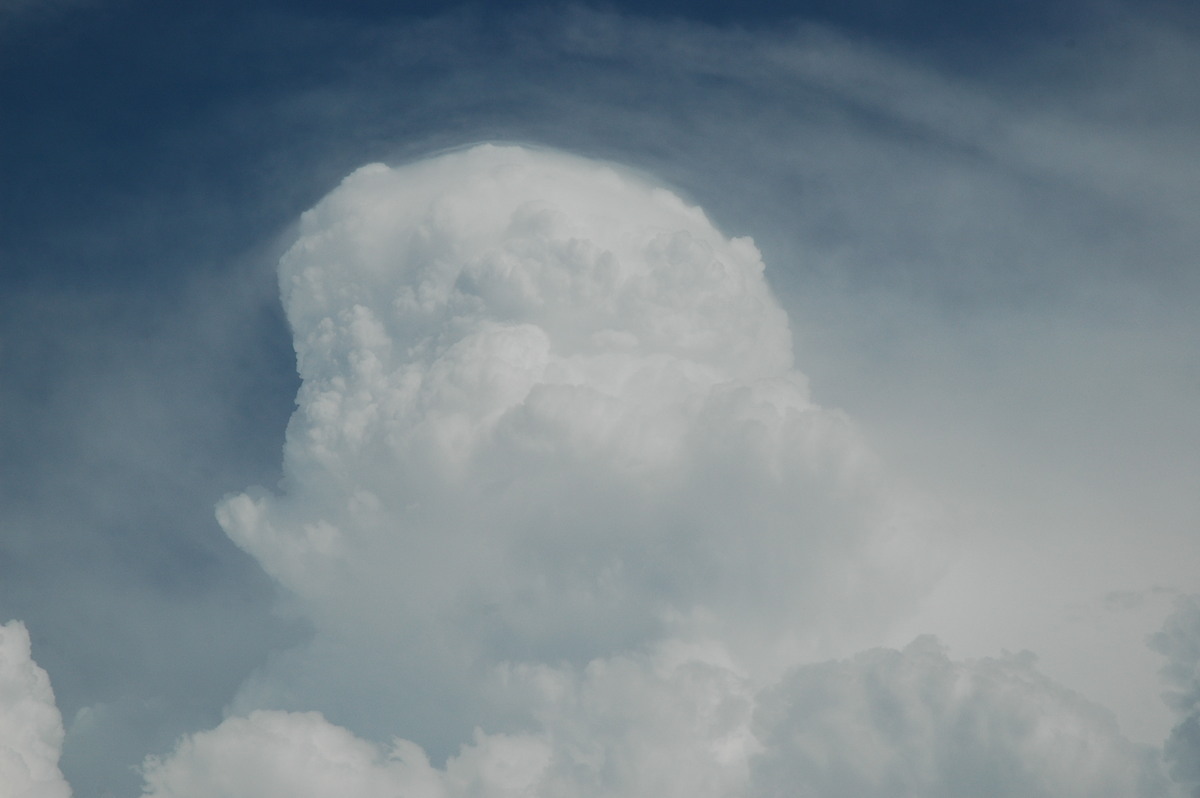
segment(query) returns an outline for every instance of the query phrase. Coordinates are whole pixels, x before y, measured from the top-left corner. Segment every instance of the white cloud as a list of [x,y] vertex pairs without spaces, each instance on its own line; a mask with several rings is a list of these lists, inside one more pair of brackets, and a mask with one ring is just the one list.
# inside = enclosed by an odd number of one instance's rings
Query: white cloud
[[396,169],[376,165],[359,170],[307,215],[279,274],[303,382],[285,446],[283,490],[230,496],[217,510],[224,529],[292,593],[316,626],[311,645],[288,652],[244,687],[231,719],[146,765],[147,794],[155,798],[320,794],[445,796],[922,796],[1165,796],[1169,792],[1154,751],[1129,743],[1109,713],[1039,674],[1028,655],[954,663],[933,639],[780,672],[824,647],[845,648],[907,610],[936,573],[931,511],[895,488],[845,415],[816,405],[792,364],[787,320],[767,289],[758,252],[748,240],[726,238],[673,194],[607,164],[517,147],[482,146]]
[[[499,668],[496,676],[509,694],[520,697],[537,723],[537,734],[549,753],[538,787],[538,795],[602,796],[609,795],[657,795],[666,798],[712,798],[739,794],[746,784],[751,760],[760,748],[750,729],[755,695],[748,679],[734,668],[724,648],[712,643],[686,643],[676,640],[663,643],[647,653],[634,653],[596,660],[580,668],[529,665]],[[453,765],[460,766],[467,757],[458,757]]]
[[399,746],[389,754],[330,723],[317,713],[289,713],[260,711],[243,718],[231,718],[212,730],[185,738],[167,760],[150,759],[145,765],[146,795],[155,798],[209,798],[216,795],[232,798],[301,798],[336,795],[359,798],[391,798],[398,795],[439,796],[436,779],[423,755],[409,746]]
[[951,661],[934,638],[920,638],[901,651],[875,648],[850,660],[801,667],[759,700],[758,732],[767,752],[755,765],[753,794],[861,798],[920,798],[1072,796],[1124,798],[1169,795],[1154,749],[1133,745],[1121,735],[1111,713],[1039,674],[1029,654],[962,662]]
[[[1045,671],[1115,708],[1140,740],[1162,739],[1145,632],[1160,620],[1151,604],[1120,619],[1075,618],[1072,608],[1112,591],[1189,583],[1196,545],[1194,281],[1196,156],[1192,41],[1135,30],[1064,53],[1053,43],[957,76],[871,46],[801,30],[754,33],[581,13],[493,49],[462,43],[448,24],[371,30],[343,82],[291,100],[287,112],[227,108],[219,126],[189,131],[170,157],[209,141],[261,135],[270,188],[239,207],[222,188],[209,204],[232,217],[265,219],[261,206],[307,193],[348,159],[376,158],[383,139],[417,150],[458,131],[503,131],[632,160],[687,185],[715,215],[755,234],[801,335],[804,367],[824,397],[835,396],[907,472],[967,507],[980,526],[964,568],[917,622],[872,644],[933,630],[973,656],[1007,647],[1037,649]],[[782,663],[850,630],[901,615],[923,583],[921,547],[874,545],[869,510],[856,518],[854,486],[888,513],[897,499],[873,465],[847,467],[849,488],[827,467],[811,478],[775,456],[789,447],[764,384],[722,394],[715,386],[739,355],[652,350],[656,381],[604,391],[643,350],[644,334],[617,326],[594,333],[601,359],[575,384],[537,373],[561,354],[575,318],[543,320],[536,300],[561,272],[520,265],[512,282],[499,257],[462,276],[458,294],[480,301],[491,327],[448,328],[482,320],[469,306],[403,330],[375,304],[385,285],[327,263],[330,292],[364,288],[363,315],[329,297],[330,353],[306,341],[314,384],[343,378],[347,391],[305,388],[313,423],[296,422],[289,480],[278,497],[255,493],[225,509],[320,630],[310,647],[284,654],[243,690],[236,709],[313,707],[375,742],[401,731],[425,742],[436,760],[462,743],[476,721],[528,744],[527,729],[484,687],[490,661],[548,657],[555,672],[577,675],[589,660],[689,629],[726,638],[741,658],[772,659],[756,643],[780,644]],[[194,696],[190,648],[152,645],[156,633],[141,632],[139,645],[81,649],[78,634],[60,638],[81,675],[67,708],[121,694],[153,695],[176,725],[134,736],[103,711],[76,714],[67,747],[122,771],[128,762],[93,740],[140,753],[189,723],[179,707]],[[102,482],[42,452],[46,473],[71,473],[44,493],[56,509],[80,482],[114,508],[112,528],[150,528],[127,511],[145,481]],[[399,417],[406,458],[386,434],[394,366],[411,356],[427,404]],[[851,529],[844,537],[807,534],[795,550],[772,538],[757,548],[706,530],[775,528],[795,511],[814,526]],[[208,503],[190,447],[160,461],[140,445],[128,448]],[[568,312],[591,324],[594,281],[565,281]],[[129,435],[96,403],[94,432],[126,441],[159,440],[161,425]],[[209,718],[255,657],[246,657],[202,699]],[[111,602],[89,582],[61,591],[112,618]],[[372,238],[375,221],[330,234],[329,251]],[[53,543],[41,571],[18,567],[37,598],[40,573],[63,574]],[[385,196],[332,214],[347,225],[393,202]],[[194,404],[171,399],[148,408],[182,425]],[[159,669],[130,662],[128,651],[175,649]],[[175,546],[181,502],[166,500],[163,539]],[[695,386],[709,391],[705,414],[676,414]],[[810,416],[853,440],[852,425],[817,407]],[[812,402],[785,378],[776,407]],[[141,384],[112,400],[145,410]],[[829,447],[849,461],[868,452],[854,441]],[[431,341],[432,355],[394,350],[408,340]],[[327,112],[323,143],[293,137],[321,126],[316,114]],[[141,612],[118,612],[118,624],[145,630]],[[81,514],[80,534],[99,539],[95,514]],[[199,401],[227,404],[220,380]],[[144,248],[143,224],[128,224],[126,238]],[[169,685],[140,677],[151,671],[178,674]],[[662,302],[642,319],[674,318]],[[159,543],[136,539],[152,564]],[[296,165],[298,146],[324,150]],[[656,480],[680,461],[693,470]],[[144,605],[160,606],[156,593],[135,593]],[[248,649],[232,631],[220,646]],[[90,784],[114,784],[89,765]],[[787,484],[811,493],[779,499]],[[853,608],[828,587],[864,600]],[[112,472],[109,446],[94,459]],[[171,363],[195,359],[172,347]],[[61,629],[81,628],[67,610]],[[73,689],[54,672],[61,697]]]
[[718,645],[669,642],[648,651],[595,660],[582,667],[538,665],[500,666],[491,681],[530,710],[531,721],[509,732],[477,731],[443,767],[434,767],[419,746],[399,739],[386,747],[363,741],[315,713],[255,712],[184,740],[170,757],[146,763],[147,798],[318,796],[437,798],[611,798],[653,795],[668,798],[718,798],[783,796],[924,798],[1077,796],[1127,798],[1172,795],[1154,750],[1132,744],[1119,734],[1112,714],[1041,675],[1028,654],[965,662],[950,660],[935,639],[922,637],[901,651],[876,648],[850,659],[802,666],[757,695]]
[[650,652],[597,660],[581,668],[529,665],[497,668],[492,685],[527,703],[536,722],[531,730],[492,734],[479,729],[442,768],[433,768],[421,748],[401,739],[386,748],[359,739],[315,713],[254,712],[188,738],[166,759],[148,761],[145,769],[147,798],[176,798],[345,795],[357,798],[402,795],[414,798],[516,798],[520,796],[657,796],[685,798],[732,796],[744,788],[756,745],[749,730],[753,699],[744,678],[728,669],[718,649],[672,643]]
[[[788,321],[767,287],[759,254],[750,240],[724,237],[695,206],[617,167],[551,152],[486,145],[395,169],[379,165],[361,168],[303,218],[298,241],[281,261],[280,280],[303,381],[285,445],[283,494],[256,491],[224,500],[217,515],[227,533],[298,597],[319,631],[310,649],[286,656],[244,690],[238,709],[314,707],[385,733],[392,717],[416,714],[409,676],[466,701],[459,725],[480,720],[467,698],[482,668],[499,661],[586,662],[673,634],[716,636],[756,673],[767,676],[821,645],[841,645],[893,618],[928,586],[940,559],[926,539],[934,516],[923,503],[894,489],[846,415],[817,406],[792,363]],[[456,714],[425,705],[424,732]],[[320,674],[344,668],[357,675],[334,683]]]
[[71,792],[58,767],[64,732],[48,676],[32,659],[29,634],[21,622],[12,621],[0,627],[0,783],[4,795],[14,798],[67,798]]

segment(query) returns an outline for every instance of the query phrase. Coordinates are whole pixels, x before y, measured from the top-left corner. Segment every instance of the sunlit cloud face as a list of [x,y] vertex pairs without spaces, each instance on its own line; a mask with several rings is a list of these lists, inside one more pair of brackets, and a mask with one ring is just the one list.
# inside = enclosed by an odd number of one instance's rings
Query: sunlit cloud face
[[[935,516],[923,503],[894,489],[848,418],[815,404],[792,360],[788,321],[767,286],[760,254],[749,239],[724,237],[698,208],[621,168],[551,152],[486,145],[398,168],[363,167],[304,217],[297,242],[280,262],[280,283],[303,382],[287,437],[283,494],[249,493],[224,500],[217,515],[226,532],[299,600],[318,630],[309,651],[285,654],[286,665],[258,674],[237,705],[301,708],[304,698],[335,714],[365,712],[377,733],[399,718],[422,717],[423,728],[478,722],[480,710],[464,699],[492,665],[502,662],[585,662],[671,637],[719,640],[742,668],[761,676],[885,624],[929,584],[941,557],[927,544]],[[332,668],[355,677],[329,679]]]

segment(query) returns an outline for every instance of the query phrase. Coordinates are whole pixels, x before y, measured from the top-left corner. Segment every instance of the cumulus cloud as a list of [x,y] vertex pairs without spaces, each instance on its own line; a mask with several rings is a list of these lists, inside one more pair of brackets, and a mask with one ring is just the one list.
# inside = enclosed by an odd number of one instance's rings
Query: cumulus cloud
[[409,750],[399,746],[388,756],[377,747],[326,721],[319,713],[289,713],[260,711],[243,718],[231,718],[212,731],[198,733],[184,740],[168,760],[149,759],[145,769],[146,795],[155,798],[202,798],[219,795],[235,798],[297,798],[337,795],[371,798],[400,795],[438,795],[437,791],[413,790],[414,782],[431,769],[419,753],[410,762],[404,759]]
[[892,796],[916,798],[1095,796],[1171,796],[1154,750],[1133,745],[1119,734],[1112,714],[1039,674],[1029,654],[965,662],[951,660],[935,638],[920,638],[903,650],[875,649],[846,660],[802,666],[757,695],[718,647],[667,643],[646,652],[595,660],[583,667],[532,665],[498,667],[492,677],[531,708],[535,723],[521,730],[490,733],[481,729],[442,767],[435,766],[417,744],[399,739],[385,747],[362,740],[316,713],[257,711],[185,740],[170,757],[146,763],[147,798],[352,795],[360,797],[461,798],[656,796],[687,798],[810,796],[817,798]]
[[768,291],[759,254],[749,239],[730,239],[676,195],[618,167],[551,152],[485,145],[395,169],[375,164],[358,171],[303,218],[297,241],[280,263],[280,281],[303,382],[285,443],[283,489],[230,496],[217,509],[224,530],[289,591],[316,628],[313,641],[280,657],[243,688],[231,718],[144,765],[147,798],[347,794],[429,798],[642,796],[1166,796],[1156,752],[1128,742],[1111,714],[1038,673],[1030,654],[956,663],[933,638],[812,665],[814,651],[903,612],[937,573],[936,517],[924,503],[894,487],[845,414],[818,406],[793,363],[787,319]]
[[[846,415],[817,405],[793,363],[788,320],[768,289],[759,252],[748,238],[728,238],[676,194],[614,166],[547,151],[485,145],[395,169],[380,165],[361,168],[303,218],[297,242],[280,262],[280,281],[303,382],[285,442],[283,492],[251,491],[222,501],[217,516],[227,533],[296,597],[318,630],[310,648],[283,656],[244,690],[237,708],[304,708],[303,699],[384,732],[396,716],[419,718],[422,730],[442,725],[492,662],[586,662],[668,637],[722,640],[748,668],[767,675],[823,642],[871,629],[919,595],[939,567],[926,536],[933,512],[922,502],[895,489]],[[348,668],[357,676],[334,683],[320,674]]]
[[[17,271],[52,275],[55,263],[89,264],[88,275],[137,274],[170,284],[292,216],[353,164],[460,141],[463,135],[511,135],[630,161],[683,185],[732,230],[753,232],[805,348],[800,361],[823,399],[847,406],[894,462],[984,523],[968,562],[925,617],[871,645],[934,629],[971,656],[1031,646],[1049,673],[1113,707],[1138,740],[1162,740],[1167,727],[1152,675],[1158,663],[1139,643],[1158,618],[1150,602],[1100,622],[1077,622],[1063,610],[1119,588],[1188,584],[1194,546],[1195,383],[1195,144],[1194,36],[1125,24],[1101,26],[1069,50],[1050,40],[958,69],[802,26],[759,31],[575,11],[537,13],[499,24],[461,15],[419,23],[301,26],[270,16],[273,79],[229,100],[146,104],[171,116],[135,126],[147,139],[90,176],[111,189],[115,173],[140,176],[120,198],[86,190],[88,169],[29,170],[28,188],[56,218],[100,207],[99,228],[19,224],[37,257],[12,249]],[[650,353],[717,369],[711,388],[688,372],[642,392],[663,400],[658,412],[628,390],[534,374],[542,361],[579,359],[568,323],[542,320],[528,308],[562,272],[521,266],[510,283],[499,258],[464,269],[453,290],[486,306],[416,323],[411,336],[369,296],[361,319],[329,301],[330,345],[354,331],[369,343],[346,345],[325,390],[315,378],[303,413],[329,413],[330,424],[296,421],[294,471],[277,496],[254,492],[225,509],[319,629],[311,645],[280,656],[243,690],[234,710],[313,707],[375,744],[400,731],[424,742],[438,763],[481,724],[494,731],[539,728],[490,682],[488,663],[511,658],[577,678],[591,660],[668,635],[726,638],[737,659],[792,661],[787,651],[898,615],[922,583],[920,547],[876,545],[868,506],[898,505],[872,464],[765,481],[776,427],[747,411],[733,432],[719,423],[766,393],[756,379],[731,375],[730,356],[673,352],[620,325],[595,333],[613,362]],[[268,466],[203,477],[271,423],[246,422],[224,439],[210,419],[289,413],[293,385],[231,403],[228,379],[183,380],[200,363],[238,363],[228,374],[266,374],[280,359],[230,346],[217,358],[202,344],[163,346],[159,363],[134,344],[113,346],[137,371],[34,353],[28,362],[77,376],[46,393],[35,378],[21,401],[47,410],[25,458],[0,445],[22,475],[5,506],[8,575],[0,581],[11,611],[58,642],[44,658],[70,723],[63,766],[83,791],[129,793],[118,777],[147,750],[162,753],[178,730],[216,723],[221,705],[268,646],[247,600],[203,603],[194,588],[235,596],[252,569],[204,560],[213,495],[273,476]],[[430,406],[397,415],[405,456],[379,431],[389,412],[367,378],[345,378],[373,357],[396,375],[409,357]],[[784,528],[786,485],[802,490],[795,515],[797,549],[735,542],[750,530]],[[115,546],[112,565],[71,580],[64,545]],[[209,53],[205,32],[233,30],[258,62],[256,26],[181,26],[177,40]],[[349,261],[326,281],[333,291],[383,290]],[[73,340],[95,342],[103,325],[53,311]],[[6,329],[54,335],[37,311],[5,315]],[[373,232],[360,213],[341,213],[344,240],[367,242]],[[557,303],[587,326],[597,296],[582,289],[578,301]],[[839,414],[819,407],[810,417],[856,436]],[[95,98],[129,94],[124,81],[97,82]],[[202,84],[228,90],[229,58]],[[205,60],[179,58],[190,86]],[[679,399],[698,385],[706,416]],[[10,425],[25,435],[35,414],[16,412]],[[166,69],[152,84],[173,97],[170,64]],[[154,29],[152,53],[177,52]],[[14,285],[12,307],[34,306]],[[806,395],[794,384],[777,408]],[[202,430],[203,445],[171,433]],[[69,458],[46,440],[72,440]],[[399,352],[427,340],[433,354]],[[331,441],[303,441],[320,426]],[[324,356],[304,340],[311,366]]]
[[876,648],[849,660],[801,667],[760,699],[756,730],[767,751],[754,767],[754,794],[764,796],[955,798],[959,797],[1106,796],[1119,797],[1169,795],[1158,766],[1157,751],[1132,745],[1119,732],[1113,715],[1038,673],[1029,654],[964,662],[951,661],[935,638],[918,638],[902,651]]
[[1180,719],[1164,744],[1164,756],[1169,764],[1171,777],[1189,789],[1190,796],[1200,796],[1200,595],[1191,595],[1178,598],[1175,608],[1160,630],[1149,639],[1151,647],[1167,658],[1162,673],[1170,688],[1163,698]]
[[16,798],[68,798],[71,792],[58,767],[64,733],[61,719],[47,673],[32,660],[29,634],[21,622],[12,621],[0,627],[0,781],[4,795]]
[[744,679],[702,649],[667,645],[650,652],[594,661],[581,668],[524,665],[497,669],[492,677],[531,706],[537,726],[525,731],[487,733],[481,729],[442,767],[433,767],[421,747],[401,739],[383,747],[358,738],[316,713],[256,711],[184,740],[169,758],[148,760],[145,769],[147,798],[199,798],[216,794],[232,796],[313,796],[335,794],[366,797],[403,795],[415,798],[515,798],[521,796],[659,795],[682,798],[734,795],[744,787],[756,746],[749,730],[753,700]]

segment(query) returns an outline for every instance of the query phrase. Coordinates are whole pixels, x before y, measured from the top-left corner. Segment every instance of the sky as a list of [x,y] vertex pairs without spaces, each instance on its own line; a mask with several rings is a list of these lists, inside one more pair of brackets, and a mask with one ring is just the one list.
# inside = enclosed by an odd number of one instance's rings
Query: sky
[[1200,488],[1200,87],[1200,16],[1184,3],[1064,0],[1046,3],[853,2],[540,4],[0,0],[0,779],[0,796],[643,796],[1200,796]]

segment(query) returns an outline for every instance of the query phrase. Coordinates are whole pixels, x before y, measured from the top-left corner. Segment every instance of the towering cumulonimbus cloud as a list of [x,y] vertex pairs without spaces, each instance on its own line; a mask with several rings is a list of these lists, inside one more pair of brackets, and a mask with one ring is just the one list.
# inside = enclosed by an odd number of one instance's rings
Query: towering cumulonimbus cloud
[[901,613],[935,576],[940,558],[932,510],[892,485],[845,415],[817,406],[792,363],[788,322],[767,288],[759,255],[750,241],[723,237],[696,207],[626,171],[576,157],[516,147],[481,146],[397,168],[361,168],[303,218],[297,241],[280,263],[280,281],[303,382],[285,444],[285,480],[279,493],[255,490],[223,500],[217,516],[230,537],[257,558],[314,626],[310,642],[278,657],[245,685],[222,725],[183,739],[172,754],[144,763],[146,798],[313,796],[481,798],[872,796],[1167,796],[1169,790],[1153,755],[1123,739],[1110,715],[1038,674],[1026,657],[955,663],[931,640],[815,665],[822,647],[848,646]]
[[0,794],[22,798],[69,798],[71,791],[58,767],[64,733],[61,717],[56,705],[48,674],[32,660],[30,639],[26,628],[18,621],[12,621],[0,627]]
[[[283,656],[244,689],[237,708],[316,708],[359,718],[382,734],[393,716],[419,718],[423,729],[478,711],[468,696],[490,666],[500,662],[586,662],[672,637],[721,640],[742,667],[764,676],[830,640],[877,628],[926,588],[940,558],[928,541],[930,508],[891,485],[848,418],[816,404],[793,364],[788,320],[767,286],[759,253],[749,239],[725,237],[696,206],[624,169],[582,158],[519,147],[484,145],[396,168],[376,164],[359,170],[303,217],[296,242],[280,264],[280,284],[303,383],[286,437],[283,492],[253,491],[223,500],[217,515],[226,532],[297,598],[317,631],[309,648]],[[346,667],[356,675],[333,683],[323,675]]]

